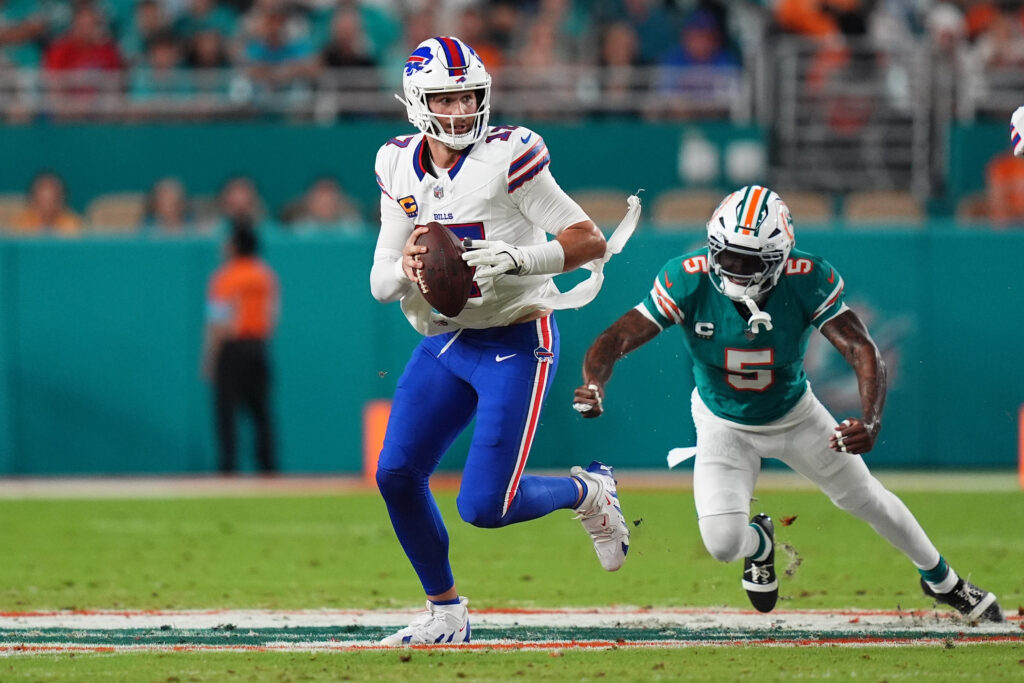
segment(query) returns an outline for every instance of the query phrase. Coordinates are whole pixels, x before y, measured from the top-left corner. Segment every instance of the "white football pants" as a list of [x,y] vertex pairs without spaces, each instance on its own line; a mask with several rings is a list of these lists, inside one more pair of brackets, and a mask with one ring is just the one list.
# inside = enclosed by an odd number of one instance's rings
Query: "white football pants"
[[940,555],[906,505],[871,475],[861,456],[836,452],[828,448],[828,440],[838,423],[808,388],[806,393],[788,413],[776,421],[763,425],[743,425],[712,414],[694,389],[691,400],[697,436],[697,450],[694,469],[694,497],[702,538],[707,549],[717,559],[727,562],[752,555],[758,547],[758,535],[749,525],[751,497],[760,471],[761,458],[776,458],[817,485],[838,507],[867,522],[874,530],[907,555],[918,568],[930,569],[938,563]]

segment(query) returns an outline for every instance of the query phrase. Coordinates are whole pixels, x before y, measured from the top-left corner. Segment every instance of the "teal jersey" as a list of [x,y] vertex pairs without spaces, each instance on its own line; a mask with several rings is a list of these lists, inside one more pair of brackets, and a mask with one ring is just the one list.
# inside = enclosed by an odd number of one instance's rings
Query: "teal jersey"
[[707,247],[670,260],[659,273],[649,294],[636,308],[663,329],[673,325],[681,326],[685,346],[694,362],[694,375],[698,394],[713,413],[727,420],[750,425],[766,424],[781,417],[793,407],[806,391],[807,383],[803,362],[811,332],[846,310],[843,280],[830,264],[815,255],[793,249],[779,281],[760,308],[771,316],[773,328],[750,335],[747,323],[731,300],[716,290],[708,275]]

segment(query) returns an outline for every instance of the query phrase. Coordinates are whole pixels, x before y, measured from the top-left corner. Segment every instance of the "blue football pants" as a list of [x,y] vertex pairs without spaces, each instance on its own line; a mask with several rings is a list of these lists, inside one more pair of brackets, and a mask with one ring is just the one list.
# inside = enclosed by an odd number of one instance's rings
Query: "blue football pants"
[[467,329],[423,339],[413,353],[396,387],[376,478],[398,538],[428,595],[440,595],[455,585],[448,558],[448,533],[429,487],[429,478],[456,437],[477,417],[457,499],[460,516],[474,526],[492,528],[542,517],[556,509],[573,508],[579,499],[578,485],[572,477],[542,477],[522,474],[539,421],[541,407],[557,368],[559,351],[558,331],[552,315],[538,320],[505,327],[476,330]]

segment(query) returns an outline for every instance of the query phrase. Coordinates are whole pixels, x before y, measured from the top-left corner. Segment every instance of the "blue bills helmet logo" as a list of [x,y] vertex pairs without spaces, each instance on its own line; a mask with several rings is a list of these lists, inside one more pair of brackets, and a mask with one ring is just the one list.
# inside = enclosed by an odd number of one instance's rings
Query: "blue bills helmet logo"
[[538,361],[542,363],[552,363],[554,358],[554,353],[547,348],[539,345],[534,351],[534,354]]
[[405,75],[408,76],[415,72],[420,71],[432,60],[433,56],[431,49],[428,47],[419,47],[408,58],[405,65]]

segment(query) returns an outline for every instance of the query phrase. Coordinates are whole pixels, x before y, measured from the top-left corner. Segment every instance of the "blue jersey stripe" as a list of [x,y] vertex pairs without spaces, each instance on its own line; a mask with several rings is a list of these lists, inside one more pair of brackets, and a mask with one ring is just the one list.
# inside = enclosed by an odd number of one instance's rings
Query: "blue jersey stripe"
[[545,146],[542,138],[538,138],[537,142],[526,152],[517,159],[510,165],[509,172],[510,176],[523,167],[541,151]]
[[544,157],[533,168],[522,175],[519,178],[509,185],[508,191],[510,194],[520,187],[526,182],[534,177],[544,169],[550,162],[550,155],[545,153]]

